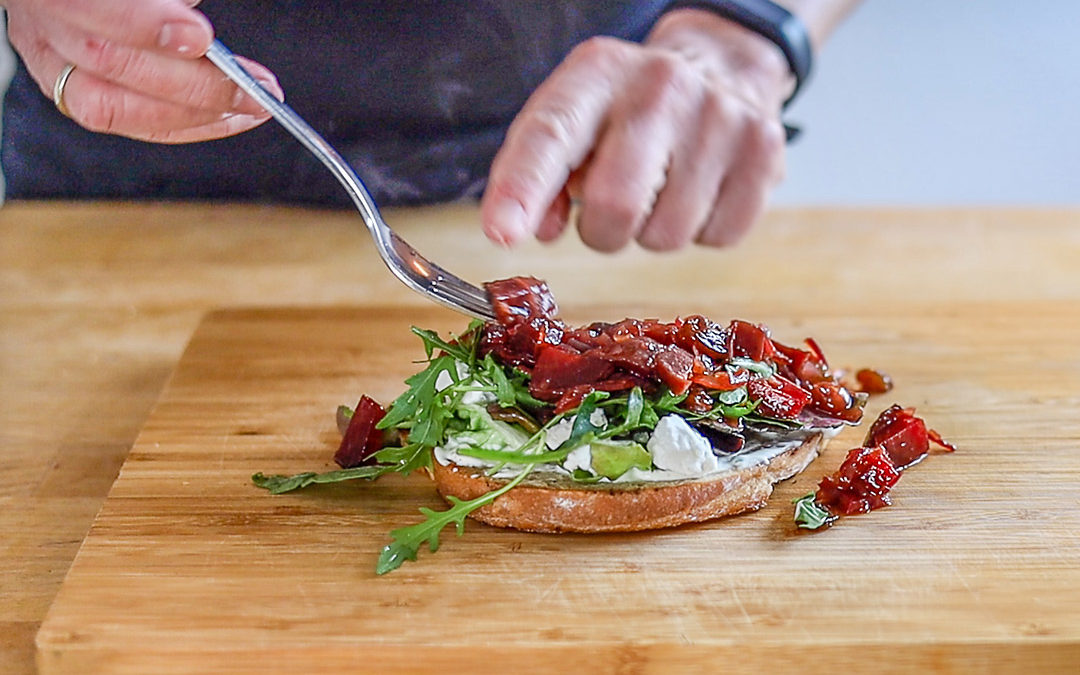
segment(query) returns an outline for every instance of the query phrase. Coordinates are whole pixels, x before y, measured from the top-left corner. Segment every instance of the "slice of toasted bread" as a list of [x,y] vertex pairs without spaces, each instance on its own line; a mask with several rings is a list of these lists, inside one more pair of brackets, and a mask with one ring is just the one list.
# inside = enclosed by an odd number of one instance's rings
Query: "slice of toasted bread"
[[[776,483],[800,473],[817,457],[824,444],[824,433],[810,433],[800,444],[753,465],[718,473],[699,479],[658,482],[580,484],[562,476],[534,473],[492,503],[472,512],[470,516],[486,524],[534,532],[556,533],[563,532],[594,533],[650,530],[709,520],[757,509],[765,505]],[[504,485],[507,481],[486,476],[482,470],[434,461],[433,474],[438,492],[444,497],[454,496],[464,500],[474,499]]]

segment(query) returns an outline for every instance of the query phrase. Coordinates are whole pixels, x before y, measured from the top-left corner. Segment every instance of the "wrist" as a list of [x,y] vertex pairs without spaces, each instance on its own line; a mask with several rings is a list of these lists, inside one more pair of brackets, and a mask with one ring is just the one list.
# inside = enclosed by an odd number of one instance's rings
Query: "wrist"
[[699,65],[709,77],[739,89],[749,89],[745,92],[766,110],[779,110],[795,89],[796,81],[784,52],[772,41],[737,23],[706,10],[691,8],[679,8],[666,13],[659,19],[646,41],[648,45],[671,49]]

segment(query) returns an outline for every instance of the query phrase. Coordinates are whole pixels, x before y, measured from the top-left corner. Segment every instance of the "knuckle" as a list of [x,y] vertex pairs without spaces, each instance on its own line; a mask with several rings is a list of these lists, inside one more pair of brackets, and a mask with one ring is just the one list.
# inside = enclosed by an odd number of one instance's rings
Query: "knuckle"
[[500,201],[505,200],[513,201],[521,204],[523,209],[528,210],[530,206],[540,199],[544,192],[546,183],[544,174],[540,168],[531,164],[515,164],[512,170],[493,170],[484,195],[490,194]]
[[104,79],[118,82],[131,79],[138,72],[141,62],[134,50],[117,44],[110,40],[90,38],[85,41],[85,47],[84,51],[87,59],[87,68]]
[[662,53],[654,55],[642,64],[642,75],[648,82],[653,83],[661,87],[676,88],[684,83],[686,70],[681,58],[673,54]]
[[723,90],[713,87],[709,87],[702,98],[702,114],[707,123],[722,128],[729,128],[734,126],[739,116],[739,112],[736,105],[731,96],[727,95]]
[[530,116],[528,122],[528,128],[531,134],[539,141],[553,143],[561,147],[569,146],[580,124],[580,120],[572,105],[554,103],[537,108]]
[[85,43],[86,68],[101,78],[129,88],[195,108],[209,107],[218,104],[225,108],[225,101],[231,101],[231,95],[219,92],[219,87],[232,89],[223,77],[217,80],[211,77],[167,77],[160,67],[155,64],[154,57],[147,52],[107,40],[89,37]]
[[782,154],[785,147],[785,138],[783,129],[778,121],[758,118],[749,122],[747,130],[747,139],[750,151],[758,153],[762,156],[771,158]]
[[686,66],[683,60],[675,55],[662,54],[654,56],[641,65],[640,79],[645,85],[640,92],[642,108],[664,111],[671,111],[699,97],[695,89],[700,89],[695,76]]
[[604,66],[622,58],[625,50],[625,43],[617,38],[606,36],[593,36],[576,45],[568,56],[567,61],[574,64],[587,64],[593,66]]
[[522,203],[534,192],[536,183],[535,179],[527,177],[520,171],[516,171],[498,176],[492,176],[484,193],[489,194],[500,200],[510,200]]
[[604,221],[611,223],[616,227],[628,229],[634,227],[645,215],[646,209],[635,200],[623,186],[627,184],[623,182],[608,182],[592,186],[592,190],[586,192],[585,201],[589,208],[604,215]]

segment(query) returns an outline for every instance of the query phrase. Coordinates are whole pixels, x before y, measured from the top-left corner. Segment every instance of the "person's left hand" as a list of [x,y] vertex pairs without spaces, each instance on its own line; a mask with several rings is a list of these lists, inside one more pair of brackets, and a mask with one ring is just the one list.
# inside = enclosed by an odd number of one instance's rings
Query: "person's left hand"
[[571,200],[579,203],[577,227],[584,244],[601,251],[616,251],[635,239],[645,248],[671,251],[693,242],[726,246],[741,237],[764,209],[768,193],[783,175],[785,135],[778,113],[794,82],[782,53],[774,44],[743,28],[702,10],[678,10],[663,16],[644,45],[608,38],[593,38],[578,46],[534,93],[513,122],[492,166],[480,211],[486,235],[507,247],[531,235],[545,241],[557,238],[568,226]]

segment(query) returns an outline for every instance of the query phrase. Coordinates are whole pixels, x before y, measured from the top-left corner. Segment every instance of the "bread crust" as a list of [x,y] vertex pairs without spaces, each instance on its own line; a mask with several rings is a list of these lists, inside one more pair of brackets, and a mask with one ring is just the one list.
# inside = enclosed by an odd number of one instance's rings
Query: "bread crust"
[[[657,529],[704,521],[758,509],[765,505],[776,483],[802,472],[819,454],[824,444],[824,434],[819,432],[810,435],[800,444],[754,466],[724,472],[708,478],[663,482],[610,483],[586,485],[565,482],[555,485],[523,482],[491,503],[470,513],[470,517],[491,525],[533,532],[552,533],[570,532],[581,533],[625,532]],[[466,500],[477,498],[506,484],[507,480],[488,477],[479,469],[434,461],[432,474],[438,491],[444,499],[451,496]]]

